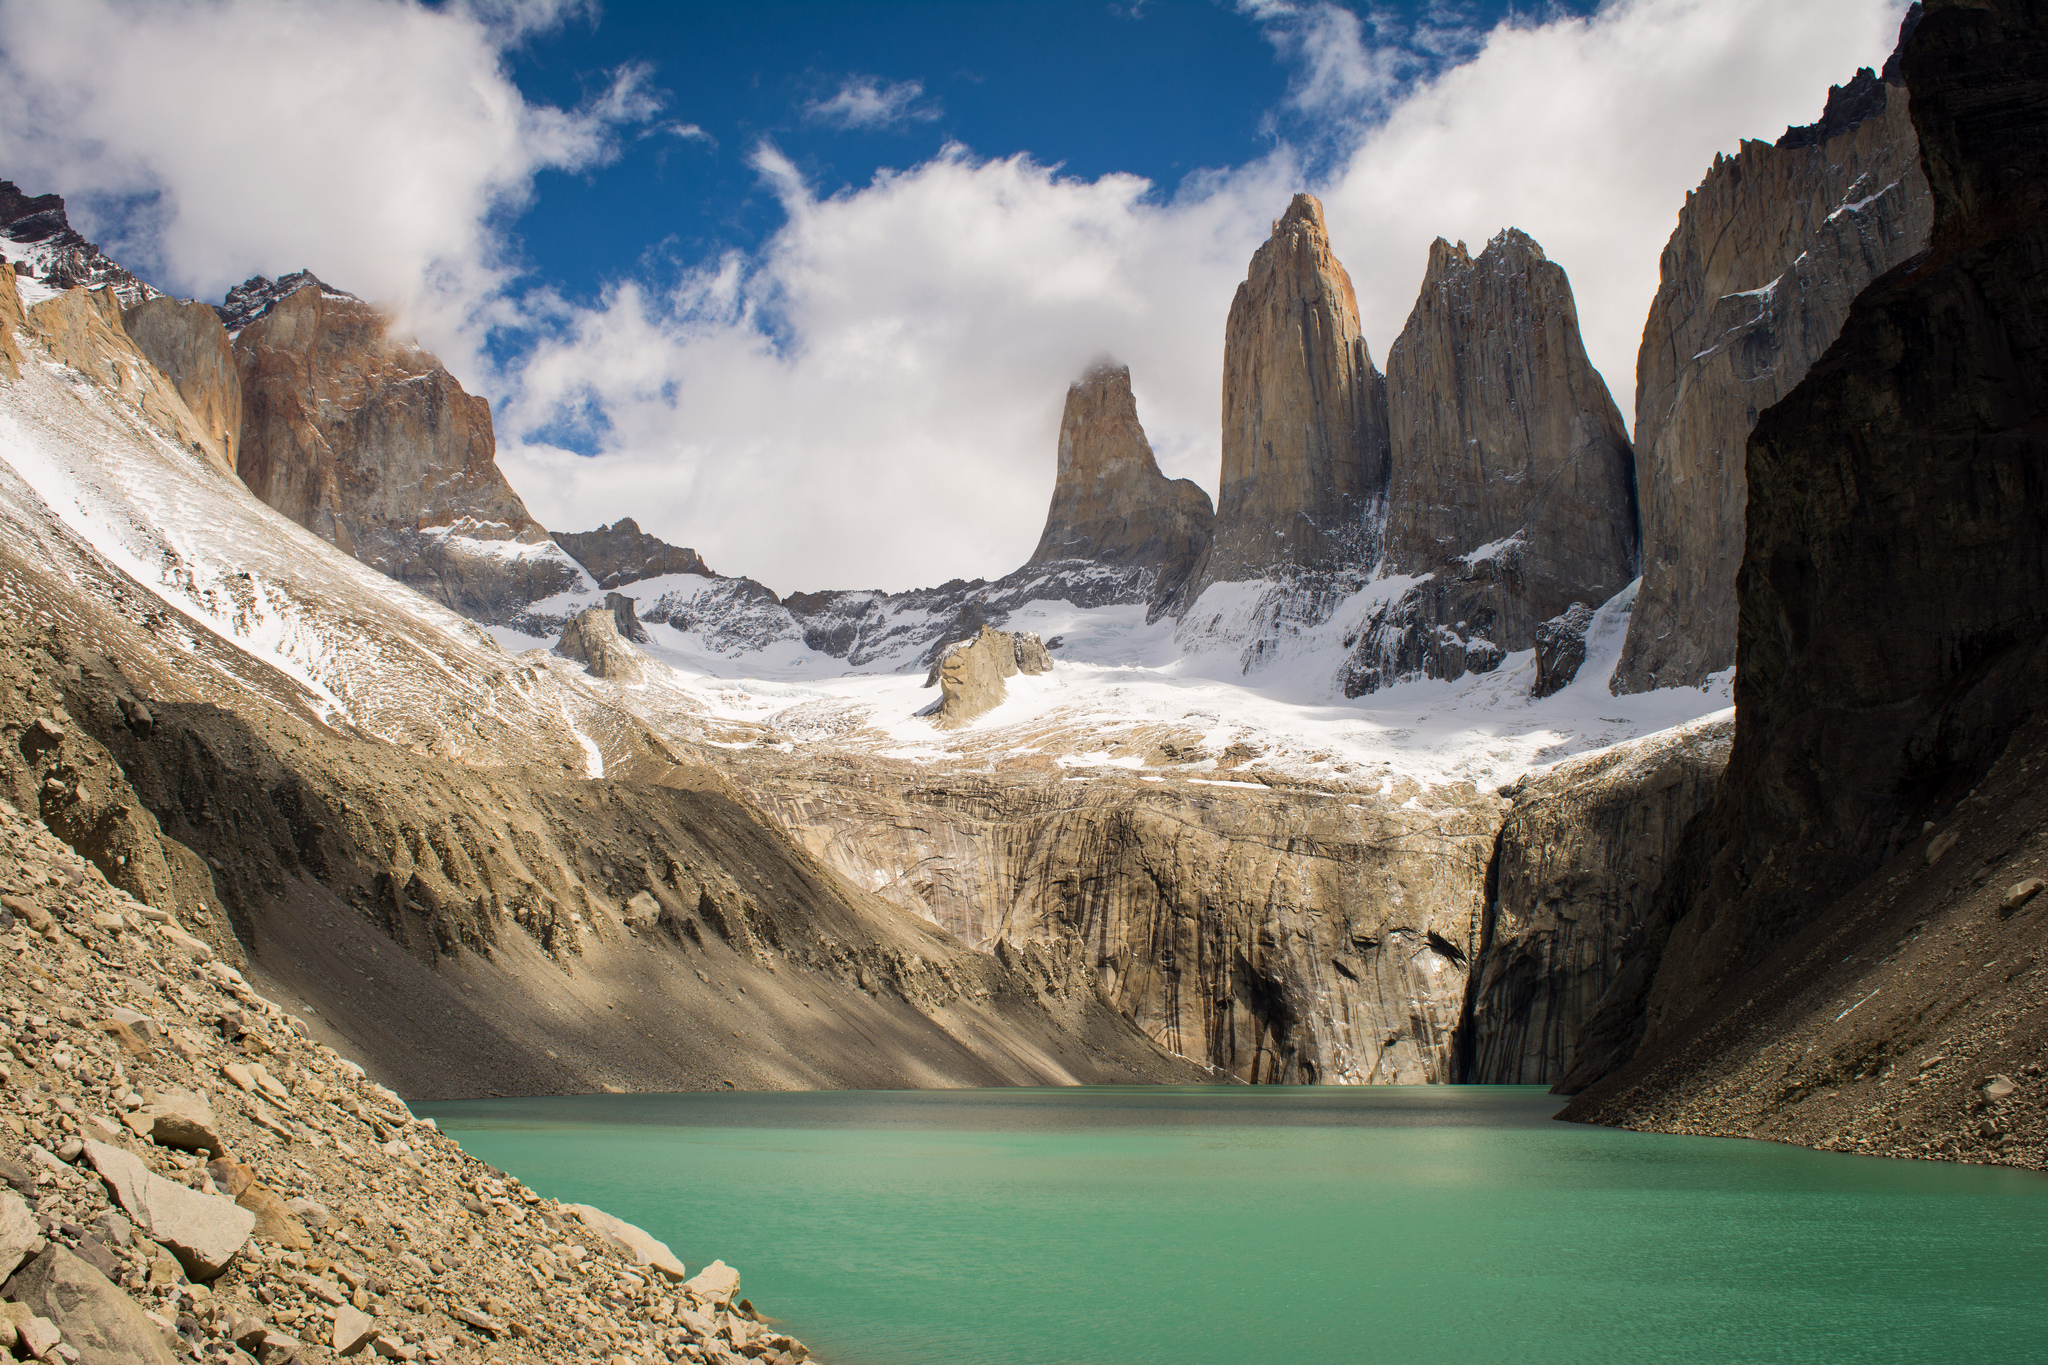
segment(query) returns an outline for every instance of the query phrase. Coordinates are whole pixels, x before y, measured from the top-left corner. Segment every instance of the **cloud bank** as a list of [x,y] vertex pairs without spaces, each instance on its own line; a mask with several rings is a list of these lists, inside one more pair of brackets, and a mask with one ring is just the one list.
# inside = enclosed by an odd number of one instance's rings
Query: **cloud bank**
[[[535,3],[429,10],[394,0],[227,1],[142,9],[89,0],[63,7],[0,4],[0,148],[15,179],[147,208],[118,250],[176,288],[212,296],[248,273],[308,266],[340,285],[396,303],[469,384],[498,403],[502,465],[546,525],[578,530],[623,516],[777,588],[902,587],[1007,571],[1034,545],[1050,490],[1063,389],[1089,359],[1106,351],[1131,365],[1142,417],[1168,473],[1215,487],[1222,325],[1249,256],[1296,188],[1318,191],[1358,291],[1372,353],[1381,361],[1407,316],[1433,236],[1481,241],[1508,224],[1528,230],[1571,275],[1591,356],[1630,413],[1634,357],[1665,237],[1714,154],[1818,116],[1828,86],[1887,54],[1903,7],[1897,0],[1613,0],[1591,18],[1513,23],[1480,34],[1441,24],[1395,33],[1326,2],[1249,1],[1241,7],[1295,74],[1267,156],[1163,188],[1133,177],[1069,178],[1029,157],[958,148],[836,194],[811,187],[772,142],[755,147],[751,162],[787,220],[756,252],[729,254],[667,281],[624,275],[588,306],[533,288],[514,293],[503,224],[542,170],[600,164],[626,128],[661,128],[653,74],[629,68],[575,110],[531,104],[503,74],[506,49],[583,10]],[[843,127],[880,127],[921,106],[922,86],[856,77],[812,109]],[[524,341],[502,370],[485,359],[490,331]]]

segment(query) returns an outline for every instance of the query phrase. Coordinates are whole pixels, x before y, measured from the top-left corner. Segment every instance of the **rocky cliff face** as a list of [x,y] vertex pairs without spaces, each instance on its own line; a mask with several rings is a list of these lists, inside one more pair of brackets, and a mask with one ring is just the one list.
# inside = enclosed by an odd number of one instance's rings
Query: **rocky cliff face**
[[467,394],[432,354],[388,337],[389,320],[374,308],[307,275],[276,283],[257,277],[232,293],[222,316],[233,332],[243,398],[242,431],[236,469],[258,497],[374,568],[475,619],[505,620],[533,602],[582,583],[582,575],[533,519],[494,464],[495,442],[488,402]]
[[1137,415],[1128,367],[1102,362],[1069,387],[1060,430],[1054,491],[1041,538],[1025,569],[1094,571],[1100,567],[1122,571],[1136,600],[1160,600],[1180,588],[1209,544],[1215,518],[1208,495],[1190,480],[1167,480],[1160,471]]
[[1355,697],[1405,675],[1451,678],[1492,667],[1507,652],[1531,648],[1539,625],[1577,605],[1596,608],[1632,580],[1636,546],[1632,455],[1619,412],[1585,353],[1568,279],[1531,238],[1510,228],[1492,240],[1477,258],[1440,239],[1433,245],[1418,302],[1389,354],[1387,387],[1392,456],[1384,544],[1385,572],[1428,579],[1374,615],[1346,667],[1345,692]]
[[[188,388],[220,399],[203,419],[188,407],[178,384],[146,355],[128,329],[116,289],[77,287],[33,305],[23,313],[30,344],[55,360],[103,379],[124,413],[129,413],[217,471],[233,475],[220,418],[228,394],[210,385],[205,373],[204,345],[194,346],[193,364],[185,372]],[[164,334],[145,324],[143,331],[175,349],[178,343],[165,341]],[[166,330],[183,331],[189,323],[179,320]],[[11,278],[5,288],[13,293]]]
[[1733,723],[1713,719],[1564,763],[1514,784],[1495,855],[1492,893],[1481,929],[1466,1036],[1466,1082],[1485,1084],[1552,1084],[1572,1069],[1580,1033],[1603,994],[1631,959],[1632,940],[1639,936],[1653,896],[1691,818],[1708,804],[1727,759]]
[[1848,86],[1833,89],[1821,123],[1789,131],[1776,145],[1746,141],[1734,158],[1719,157],[1687,202],[1662,258],[1660,287],[1646,323],[1637,370],[1636,429],[1643,521],[1643,580],[1614,687],[1618,693],[1693,684],[1736,660],[1737,590],[1747,499],[1744,450],[1758,414],[1790,392],[1837,336],[1852,301],[1869,283],[1926,246],[1932,210],[1904,91],[1894,66],[1883,77],[1862,70]]
[[[1587,1087],[1569,1116],[1641,1126],[1716,1126],[1841,1139],[1870,1116],[1885,1121],[1868,1139],[1968,1155],[2002,1153],[1999,1122],[1957,1127],[1991,1101],[1971,1093],[1984,1072],[2042,1056],[2048,1037],[2035,972],[2048,943],[2032,901],[1999,886],[2038,865],[2038,716],[2048,699],[2048,570],[2038,550],[2048,532],[2048,291],[2048,16],[2037,3],[1932,4],[1900,56],[1935,212],[1929,251],[1877,280],[1853,303],[1838,339],[1789,396],[1761,416],[1748,444],[1749,510],[1739,612],[1736,734],[1720,797],[1689,831],[1654,906],[1632,989],[1609,994],[1568,1084]],[[1885,1079],[1903,1061],[1925,1066],[1937,1083],[1911,1090]],[[1730,1086],[1762,1073],[1774,1088],[1743,1094]]]
[[35,197],[25,196],[13,182],[0,180],[0,255],[28,287],[29,302],[38,302],[54,294],[78,287],[111,289],[122,307],[133,307],[161,293],[116,263],[70,226],[62,197],[53,193]]
[[632,518],[624,518],[613,524],[583,533],[552,532],[552,539],[591,574],[600,589],[613,589],[637,581],[674,574],[691,574],[707,577],[718,577],[693,549],[674,546],[641,530]]
[[1377,509],[1387,483],[1385,384],[1361,336],[1355,292],[1345,269],[1332,253],[1321,203],[1311,195],[1298,194],[1257,252],[1233,301],[1226,327],[1222,404],[1222,469],[1214,537],[1184,596],[1193,603],[1210,584],[1258,579],[1299,570],[1359,570],[1377,559]]
[[211,307],[200,303],[160,296],[123,310],[123,326],[142,354],[171,382],[227,468],[234,469],[239,443],[242,408],[239,370],[228,333]]
[[1059,772],[934,773],[884,759],[827,761],[758,752],[732,755],[735,777],[782,826],[849,881],[869,887],[1028,975],[1051,1000],[1101,995],[1163,1047],[1243,1080],[1264,1083],[1417,1083],[1455,1079],[1468,966],[1477,949],[1487,870],[1504,802],[1463,789],[1378,795],[1280,784],[1258,789],[1151,784],[1134,777],[1065,783]]

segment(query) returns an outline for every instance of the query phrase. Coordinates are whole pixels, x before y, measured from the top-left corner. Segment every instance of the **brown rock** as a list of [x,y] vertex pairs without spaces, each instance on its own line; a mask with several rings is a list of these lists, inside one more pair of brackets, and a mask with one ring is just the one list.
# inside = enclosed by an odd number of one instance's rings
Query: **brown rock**
[[175,385],[137,346],[123,325],[121,299],[110,289],[77,288],[27,309],[26,327],[55,360],[97,376],[106,376],[109,389],[177,444],[214,468],[230,474],[234,470],[207,422],[194,415]]
[[289,293],[258,277],[231,294],[227,311],[241,326],[234,339],[243,395],[243,422],[236,469],[257,497],[364,562],[467,615],[496,620],[575,584],[581,576],[528,513],[495,464],[495,441],[488,401],[467,393],[433,354],[389,336],[390,319],[373,307],[305,275],[280,282]]
[[1354,286],[1331,251],[1321,203],[1311,195],[1297,194],[1253,259],[1232,303],[1225,334],[1221,484],[1211,545],[1190,580],[1183,599],[1191,603],[1211,583],[1257,579],[1277,571],[1368,566],[1376,556],[1367,509],[1385,492],[1387,472],[1386,389],[1361,334]]
[[1776,145],[1745,140],[1734,158],[1719,157],[1687,201],[1662,256],[1660,287],[1646,323],[1637,366],[1636,438],[1642,495],[1643,577],[1613,688],[1618,693],[1692,684],[1735,663],[1737,629],[1736,574],[1742,559],[1747,491],[1744,450],[1758,414],[1789,393],[1837,336],[1852,301],[1868,284],[1927,245],[1932,208],[1903,88],[1889,66],[1884,79],[1862,70],[1848,86],[1832,89],[1821,124],[1789,131]]
[[1168,480],[1160,471],[1137,414],[1128,368],[1104,359],[1069,387],[1060,430],[1055,487],[1041,539],[1026,567],[1072,565],[1127,569],[1145,578],[1139,596],[1155,600],[1179,589],[1210,542],[1215,517],[1207,493],[1190,480]]
[[617,613],[610,606],[586,609],[570,619],[556,647],[556,653],[584,664],[591,675],[620,684],[637,683],[645,679],[645,658],[624,639],[619,630]]
[[216,312],[205,304],[159,296],[122,311],[123,327],[140,351],[171,382],[228,470],[233,470],[240,433],[242,403],[239,373],[230,339]]
[[1005,678],[1017,675],[1017,648],[1013,637],[985,625],[974,639],[958,644],[936,664],[927,686],[935,681],[942,691],[941,699],[919,714],[931,716],[935,728],[954,729],[1000,704],[1006,698]]

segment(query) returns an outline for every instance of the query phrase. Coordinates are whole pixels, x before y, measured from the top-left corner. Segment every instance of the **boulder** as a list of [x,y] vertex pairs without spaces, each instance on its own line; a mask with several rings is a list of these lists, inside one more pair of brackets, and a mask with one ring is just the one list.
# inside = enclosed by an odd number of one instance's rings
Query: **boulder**
[[1574,603],[1566,612],[1538,626],[1535,633],[1536,677],[1531,694],[1540,698],[1555,694],[1573,681],[1586,656],[1586,632],[1596,613],[1582,603]]
[[684,1282],[684,1288],[702,1300],[715,1303],[727,1303],[737,1294],[740,1282],[740,1273],[720,1260],[715,1260],[695,1276]]
[[936,728],[954,729],[1000,704],[1006,698],[1005,678],[1018,674],[1018,649],[1012,636],[984,625],[974,639],[957,644],[938,661],[926,686],[936,682],[942,691],[941,699],[919,714],[930,716]]
[[86,1142],[85,1153],[117,1203],[134,1222],[175,1256],[189,1277],[199,1282],[209,1281],[224,1270],[245,1243],[256,1222],[255,1214],[227,1199],[200,1193],[151,1173],[139,1157],[103,1143]]
[[6,1287],[9,1296],[55,1326],[65,1344],[78,1353],[75,1365],[173,1365],[176,1359],[159,1330],[132,1299],[92,1265],[58,1245],[51,1245],[19,1272]]
[[375,1331],[375,1320],[368,1314],[345,1303],[336,1308],[331,1341],[332,1349],[339,1355],[350,1356],[359,1353],[368,1345]]
[[24,1201],[13,1193],[0,1193],[0,1279],[11,1273],[43,1238],[35,1218]]
[[617,613],[609,607],[596,607],[579,612],[567,622],[555,651],[558,655],[583,663],[590,675],[621,684],[644,682],[645,674],[641,655],[620,633]]
[[206,1098],[188,1090],[173,1088],[157,1092],[155,1100],[140,1111],[149,1121],[149,1136],[160,1145],[191,1151],[203,1151],[217,1157],[225,1150],[218,1123]]
[[1054,665],[1052,657],[1039,636],[1031,632],[1016,632],[1013,636],[1016,668],[1019,673],[1027,675],[1041,675],[1051,671]]
[[566,1210],[576,1216],[595,1232],[619,1245],[636,1263],[651,1267],[670,1280],[683,1280],[686,1273],[684,1265],[665,1244],[640,1228],[592,1206],[578,1204],[564,1206]]

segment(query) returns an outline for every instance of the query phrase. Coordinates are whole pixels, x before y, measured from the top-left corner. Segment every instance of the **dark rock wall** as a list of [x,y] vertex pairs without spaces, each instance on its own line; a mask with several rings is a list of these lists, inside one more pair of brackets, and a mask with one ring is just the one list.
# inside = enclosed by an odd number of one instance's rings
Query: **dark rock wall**
[[[2048,698],[2048,6],[2004,0],[1932,5],[1900,56],[1935,212],[1930,250],[1881,278],[1855,301],[1838,339],[1789,397],[1762,415],[1749,442],[1746,552],[1740,577],[1736,737],[1719,799],[1691,828],[1655,904],[1634,972],[1638,988],[1613,995],[1593,1023],[1567,1087],[1589,1089],[1572,1114],[1623,1122],[1673,1080],[1654,1061],[1739,1002],[1744,977],[1801,932],[1825,929],[1836,897],[1890,857],[1918,848],[1926,821],[1947,818]],[[1922,1010],[1969,1010],[1972,989],[1960,975],[1931,974],[1911,984]]]

